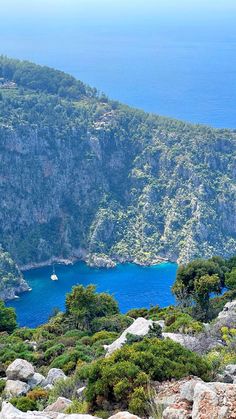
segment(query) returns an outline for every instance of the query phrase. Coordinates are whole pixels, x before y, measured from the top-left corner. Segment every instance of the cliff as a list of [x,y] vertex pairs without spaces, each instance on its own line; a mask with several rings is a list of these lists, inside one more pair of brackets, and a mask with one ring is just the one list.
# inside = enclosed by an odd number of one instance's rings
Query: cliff
[[1,196],[0,209],[0,223],[1,243],[22,267],[32,262],[39,263],[55,258],[87,258],[91,255],[105,254],[114,261],[135,261],[148,264],[153,258],[162,257],[171,260],[184,262],[196,257],[209,257],[216,254],[226,257],[235,253],[236,246],[235,189],[236,170],[235,165],[235,132],[190,124],[148,114],[111,101],[64,73],[31,64],[0,57],[0,76],[17,84],[15,90],[1,89],[0,112],[0,142],[1,152],[0,185]]
[[19,293],[30,290],[17,266],[8,253],[3,251],[0,247],[0,300],[5,300],[14,299]]

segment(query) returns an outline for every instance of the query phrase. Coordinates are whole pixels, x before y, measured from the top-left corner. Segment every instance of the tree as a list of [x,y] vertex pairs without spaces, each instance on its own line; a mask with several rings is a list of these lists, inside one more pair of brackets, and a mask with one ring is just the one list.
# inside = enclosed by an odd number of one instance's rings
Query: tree
[[220,293],[221,288],[220,284],[220,280],[219,276],[215,274],[213,275],[208,275],[208,274],[196,279],[194,283],[194,290],[193,297],[196,302],[200,307],[202,311],[204,320],[207,319],[208,309],[209,311],[209,306],[210,294],[214,292],[216,293]]
[[227,273],[226,276],[225,284],[228,289],[232,290],[236,289],[236,268],[233,268],[231,272]]
[[71,293],[67,294],[66,299],[66,316],[72,320],[73,326],[80,329],[91,330],[93,320],[96,318],[108,317],[119,313],[118,305],[114,299],[109,294],[103,293],[98,294],[95,292],[96,288],[93,284],[86,287],[84,287],[81,285],[74,286]]
[[225,276],[225,266],[223,263],[221,258],[213,258],[215,259],[205,260],[198,259],[191,262],[186,265],[181,265],[177,272],[177,277],[172,289],[172,291],[176,296],[179,302],[184,306],[191,306],[196,305],[196,311],[200,313],[200,318],[207,319],[209,307],[210,294],[213,292],[220,293],[221,290],[224,284]]
[[16,328],[17,327],[16,316],[15,310],[12,308],[8,308],[4,305],[3,301],[0,301],[0,332],[4,332],[5,331],[10,333],[14,331]]

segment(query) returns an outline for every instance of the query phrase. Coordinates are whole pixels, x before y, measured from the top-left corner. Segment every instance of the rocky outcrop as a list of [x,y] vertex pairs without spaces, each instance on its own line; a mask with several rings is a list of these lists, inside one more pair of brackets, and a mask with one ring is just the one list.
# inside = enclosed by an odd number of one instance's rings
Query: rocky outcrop
[[23,292],[29,291],[30,289],[18,267],[11,257],[9,253],[5,252],[0,245],[0,300],[4,301],[13,299],[18,297],[19,294]]
[[110,258],[106,255],[98,254],[91,254],[93,255],[89,255],[86,259],[87,264],[91,267],[104,268],[113,268],[116,266],[116,262],[115,262]]
[[23,359],[16,359],[9,365],[6,371],[6,375],[9,380],[20,380],[26,382],[31,379],[34,375],[35,371],[34,372],[34,367],[27,361]]
[[231,419],[236,417],[236,385],[231,384],[219,383],[198,383],[194,390],[193,400],[192,419],[198,419],[204,417],[207,419]]
[[236,417],[236,385],[217,382],[206,383],[195,377],[190,377],[182,380],[162,383],[157,385],[157,393],[155,401],[157,406],[163,406],[163,419],[231,419]]
[[107,356],[111,355],[114,351],[121,348],[125,343],[127,339],[126,337],[128,333],[129,334],[140,336],[144,336],[148,334],[150,328],[154,323],[159,324],[163,327],[163,321],[158,322],[154,322],[141,317],[135,319],[131,326],[130,326],[123,332],[119,338],[115,340],[112,344],[103,346],[107,350],[106,355]]

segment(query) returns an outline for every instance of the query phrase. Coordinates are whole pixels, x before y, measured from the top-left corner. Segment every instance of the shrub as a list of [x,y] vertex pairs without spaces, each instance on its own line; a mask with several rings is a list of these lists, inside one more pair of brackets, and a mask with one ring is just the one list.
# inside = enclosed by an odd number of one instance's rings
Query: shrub
[[183,313],[182,313],[175,317],[176,316],[174,316],[167,318],[167,322],[165,322],[169,325],[165,328],[165,331],[170,332],[176,332],[193,334],[201,332],[203,329],[203,324],[193,319],[190,315]]
[[113,316],[107,317],[103,317],[95,319],[92,322],[92,330],[93,332],[97,332],[107,330],[105,331],[120,333],[128,327],[133,323],[133,319],[124,315],[119,314]]
[[87,396],[87,400],[91,405],[94,410],[101,409],[107,410],[110,402],[118,404],[123,409],[132,408],[132,412],[141,415],[146,409],[145,405],[147,385],[149,380],[163,381],[174,378],[179,379],[188,375],[195,375],[208,380],[210,373],[210,368],[208,363],[202,358],[196,354],[184,348],[180,345],[168,339],[162,340],[155,338],[150,339],[145,338],[140,342],[130,345],[126,345],[107,358],[98,360],[89,366],[83,366],[79,371],[79,376],[84,379],[88,378]]
[[5,380],[1,379],[0,380],[0,396],[2,394],[5,388],[6,382]]
[[36,401],[32,400],[26,396],[21,396],[23,397],[15,397],[11,399],[10,398],[10,403],[18,409],[24,412],[35,410],[37,409],[37,405]]
[[45,399],[47,399],[49,394],[48,391],[45,390],[41,388],[36,388],[28,392],[27,397],[32,400],[35,401]]
[[70,414],[87,414],[89,409],[88,410],[88,405],[86,401],[84,401],[82,402],[75,399],[71,402],[73,403],[66,409],[65,413]]

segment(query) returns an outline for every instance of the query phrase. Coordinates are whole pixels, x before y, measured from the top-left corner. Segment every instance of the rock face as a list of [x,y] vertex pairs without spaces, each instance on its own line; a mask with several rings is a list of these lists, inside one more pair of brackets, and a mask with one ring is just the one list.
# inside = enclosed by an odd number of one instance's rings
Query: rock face
[[16,298],[20,293],[27,291],[30,289],[23,277],[18,267],[9,254],[3,250],[0,245],[0,300],[4,301]]
[[[172,260],[186,261],[194,257],[217,255],[228,256],[234,254],[236,245],[235,188],[235,132],[228,130],[218,130],[184,123],[151,115],[99,98],[89,89],[82,88],[83,93],[72,100],[69,92],[65,92],[64,78],[70,76],[60,75],[55,70],[35,67],[35,76],[33,82],[22,63],[0,58],[0,73],[11,67],[11,77],[17,80],[17,85],[25,88],[14,91],[14,104],[9,91],[4,91],[0,106],[1,119],[0,124],[1,152],[0,184],[1,190],[0,215],[1,242],[20,265],[48,260],[52,257],[83,257],[89,254],[106,254],[114,260],[141,261],[159,256]],[[64,92],[63,100],[55,87],[54,79],[59,81]],[[25,77],[19,79],[19,65]],[[36,79],[37,90],[31,92]],[[83,84],[70,78],[74,85]],[[48,83],[52,85],[48,93],[47,88]],[[15,109],[17,109],[17,123],[15,117]]]
[[6,375],[9,380],[19,380],[27,382],[29,380],[34,376],[34,367],[28,361],[21,359],[17,359],[11,363],[8,367],[6,371]]
[[106,355],[107,356],[111,355],[114,351],[121,348],[126,341],[126,335],[129,333],[134,335],[143,336],[147,335],[151,326],[155,323],[160,324],[162,327],[163,323],[162,321],[158,322],[154,322],[151,320],[147,320],[144,318],[140,317],[140,318],[135,319],[132,325],[127,328],[121,335],[118,339],[116,339],[113,343],[109,345],[105,345],[105,348],[107,352]]
[[163,415],[163,419],[231,419],[236,418],[236,385],[216,382],[206,383],[195,377],[189,377],[189,378],[177,381],[158,384],[157,390],[156,401],[157,405],[164,407]]

